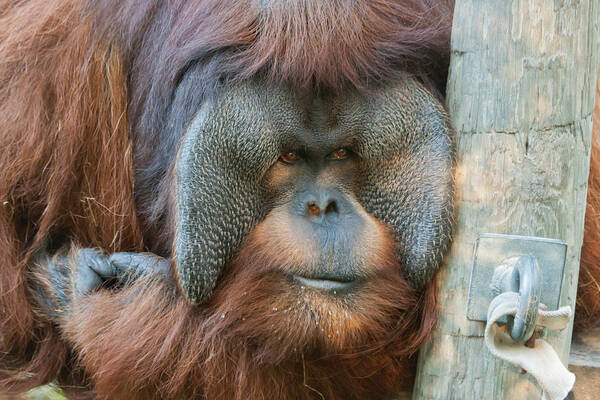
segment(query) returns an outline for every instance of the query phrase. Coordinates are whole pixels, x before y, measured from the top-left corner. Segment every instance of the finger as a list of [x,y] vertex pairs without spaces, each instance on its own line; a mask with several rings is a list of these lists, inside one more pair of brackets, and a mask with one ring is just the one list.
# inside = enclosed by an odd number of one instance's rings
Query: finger
[[164,275],[168,272],[169,261],[166,259],[151,253],[141,253],[121,252],[119,253],[113,253],[109,258],[109,260],[115,269],[119,270],[119,275],[131,275],[142,276],[150,274],[160,274]]
[[111,263],[108,256],[95,249],[89,248],[85,248],[78,251],[77,262],[78,260],[78,266],[86,266],[102,278],[109,279],[117,276],[118,272]]
[[96,289],[102,285],[104,279],[114,278],[116,275],[116,271],[109,261],[107,256],[100,252],[94,249],[80,249],[77,254],[77,261],[75,266],[76,270],[74,276],[74,287],[76,295],[83,295]]

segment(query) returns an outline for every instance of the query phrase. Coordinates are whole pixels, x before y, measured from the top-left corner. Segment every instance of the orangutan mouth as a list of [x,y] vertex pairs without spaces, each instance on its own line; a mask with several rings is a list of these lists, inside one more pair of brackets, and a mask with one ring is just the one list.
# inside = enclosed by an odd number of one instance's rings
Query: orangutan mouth
[[337,291],[348,290],[353,288],[357,286],[358,282],[357,280],[342,280],[338,278],[337,279],[316,277],[311,278],[297,275],[292,275],[293,280],[303,286],[316,289],[327,291]]

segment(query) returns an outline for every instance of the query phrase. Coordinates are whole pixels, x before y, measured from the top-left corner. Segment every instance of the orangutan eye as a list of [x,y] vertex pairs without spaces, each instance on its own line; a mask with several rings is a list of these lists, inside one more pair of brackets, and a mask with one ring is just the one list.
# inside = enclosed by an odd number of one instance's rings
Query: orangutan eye
[[280,157],[280,160],[286,163],[292,163],[296,162],[299,158],[299,156],[297,152],[293,151],[288,151],[283,153],[282,153]]
[[348,152],[345,148],[341,148],[331,153],[329,157],[332,159],[340,160],[348,157]]

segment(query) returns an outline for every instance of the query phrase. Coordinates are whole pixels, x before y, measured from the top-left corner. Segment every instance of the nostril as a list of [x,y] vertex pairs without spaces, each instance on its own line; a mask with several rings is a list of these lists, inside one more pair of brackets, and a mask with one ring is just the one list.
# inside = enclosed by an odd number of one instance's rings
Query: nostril
[[316,203],[315,201],[309,201],[307,204],[307,211],[309,215],[314,217],[319,216],[321,212],[320,208]]
[[300,197],[297,210],[304,216],[308,218],[313,222],[322,222],[323,217],[326,217],[327,219],[332,221],[336,219],[343,207],[343,203],[335,194],[327,190],[322,190],[304,194]]
[[325,210],[325,214],[337,214],[338,212],[338,208],[337,204],[335,200],[333,200],[329,202]]

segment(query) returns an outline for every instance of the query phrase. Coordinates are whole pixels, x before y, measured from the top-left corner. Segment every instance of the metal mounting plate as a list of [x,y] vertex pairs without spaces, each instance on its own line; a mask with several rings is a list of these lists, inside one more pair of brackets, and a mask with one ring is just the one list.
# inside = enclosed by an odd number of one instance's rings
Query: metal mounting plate
[[495,267],[499,265],[507,258],[522,255],[529,255],[537,258],[541,271],[541,302],[547,306],[549,310],[556,310],[559,306],[567,248],[567,244],[561,240],[524,236],[484,233],[478,235],[474,249],[473,262],[467,304],[467,319],[477,321],[486,321],[488,307],[493,297],[490,287],[491,281]]

